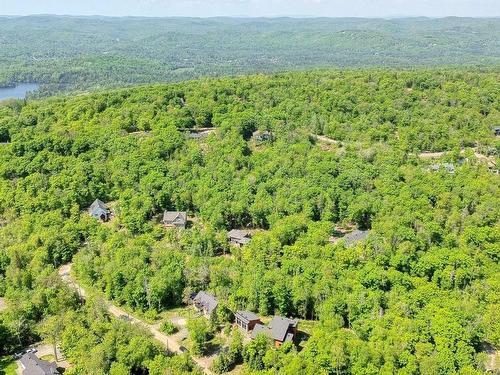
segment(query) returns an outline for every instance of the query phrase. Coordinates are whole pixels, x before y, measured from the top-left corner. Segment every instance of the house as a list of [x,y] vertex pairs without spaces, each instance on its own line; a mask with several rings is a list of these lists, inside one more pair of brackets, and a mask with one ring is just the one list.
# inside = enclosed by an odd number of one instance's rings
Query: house
[[447,172],[451,174],[454,174],[455,172],[455,167],[453,164],[449,163],[436,163],[438,164],[433,164],[430,166],[430,170],[434,172],[437,172],[443,169]]
[[22,375],[58,375],[62,374],[57,370],[56,364],[43,360],[39,359],[35,354],[30,352],[31,353],[26,353],[21,357],[19,361],[21,365]]
[[190,131],[188,134],[188,138],[191,139],[197,140],[206,138],[215,130],[213,129],[207,129],[209,130],[195,131]]
[[196,310],[197,310],[207,317],[210,317],[213,312],[218,306],[218,302],[217,298],[213,295],[204,291],[200,291],[191,299]]
[[272,133],[268,131],[264,131],[256,130],[257,131],[253,132],[252,137],[255,141],[259,142],[263,142],[268,141],[273,139]]
[[170,227],[170,228],[174,227],[179,228],[185,228],[187,223],[187,213],[185,212],[171,211],[165,211],[163,217],[162,221],[165,227]]
[[369,230],[354,230],[354,231],[347,233],[341,237],[331,237],[330,239],[330,243],[336,243],[340,241],[345,241],[345,245],[348,247],[352,246],[361,241],[362,241],[366,240],[370,232]]
[[499,137],[500,135],[500,126],[498,126],[494,128],[494,132],[495,136]]
[[241,311],[237,311],[235,315],[235,319],[236,325],[243,329],[246,332],[252,331],[254,328],[256,324],[261,324],[260,318],[254,313],[249,311],[245,311],[239,310]]
[[233,230],[229,231],[227,236],[230,243],[239,247],[240,247],[250,242],[250,234],[247,232],[241,230],[235,229],[231,229]]
[[365,241],[368,236],[370,232],[371,231],[365,230],[356,230],[347,234],[343,237],[340,239],[345,241],[346,246],[352,246],[361,241]]
[[91,204],[91,205],[88,210],[89,214],[93,217],[101,221],[105,222],[109,220],[111,215],[111,212],[107,207],[101,200],[97,199]]
[[297,319],[291,319],[284,317],[279,316],[275,316],[267,326],[265,326],[259,323],[254,326],[251,337],[254,338],[260,334],[264,334],[271,338],[275,343],[275,347],[280,347],[283,343],[288,342],[293,342],[294,339],[297,333],[298,321]]

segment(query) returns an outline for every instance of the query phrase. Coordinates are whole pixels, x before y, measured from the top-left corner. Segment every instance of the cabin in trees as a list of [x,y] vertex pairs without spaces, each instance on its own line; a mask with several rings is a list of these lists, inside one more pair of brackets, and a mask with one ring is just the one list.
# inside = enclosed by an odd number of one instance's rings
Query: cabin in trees
[[90,215],[95,218],[101,221],[105,222],[109,220],[111,216],[111,212],[107,207],[101,200],[97,199],[90,205],[89,210],[88,209]]
[[455,167],[453,164],[449,163],[435,163],[437,164],[433,164],[430,166],[430,170],[434,172],[441,171],[439,170],[444,169],[447,173],[454,174],[455,172]]
[[241,310],[236,312],[235,317],[235,321],[236,325],[243,329],[245,332],[249,332],[253,330],[256,325],[257,324],[261,324],[260,318],[254,313],[249,311],[243,311]]
[[346,246],[352,246],[361,241],[362,241],[366,240],[368,236],[370,231],[366,230],[356,230],[347,234],[343,237],[341,239],[345,241]]
[[359,242],[366,240],[370,232],[369,230],[354,230],[354,231],[347,233],[340,237],[331,237],[330,239],[330,243],[336,243],[340,241],[344,241],[346,246],[348,247],[353,246]]
[[210,317],[217,307],[218,306],[218,302],[217,298],[213,295],[204,291],[199,291],[192,299],[193,305],[197,311],[201,313],[206,317]]
[[241,247],[249,242],[251,238],[249,233],[245,231],[234,229],[230,231],[229,231],[227,236],[229,241],[231,244],[236,246]]
[[187,213],[185,212],[171,211],[165,211],[163,216],[162,223],[163,223],[165,227],[170,228],[176,227],[177,228],[185,228],[187,223]]
[[298,321],[297,319],[291,319],[284,317],[279,316],[275,316],[267,326],[259,323],[254,326],[251,337],[254,338],[260,334],[264,334],[271,338],[275,343],[275,347],[280,347],[283,343],[288,342],[293,342],[294,339],[297,333]]
[[495,136],[500,137],[500,126],[498,126],[494,128],[494,132]]
[[211,128],[209,129],[203,128],[205,129],[197,130],[190,130],[188,134],[188,138],[191,139],[198,140],[207,138],[211,133],[215,131],[216,130]]
[[25,375],[57,375],[61,374],[58,370],[56,364],[43,360],[39,359],[35,354],[30,352],[31,353],[25,353],[19,360],[21,366],[22,374]]
[[256,130],[257,131],[253,132],[252,137],[256,142],[264,142],[269,141],[273,139],[272,133],[268,131],[264,131]]

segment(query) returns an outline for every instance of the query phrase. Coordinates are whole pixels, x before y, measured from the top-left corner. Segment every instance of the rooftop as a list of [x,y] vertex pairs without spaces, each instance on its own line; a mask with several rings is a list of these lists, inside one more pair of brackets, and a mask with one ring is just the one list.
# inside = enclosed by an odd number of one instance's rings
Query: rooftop
[[108,211],[108,209],[105,203],[98,199],[97,199],[90,205],[89,210],[90,212],[94,212],[97,210],[101,210]]
[[178,221],[182,223],[186,223],[187,221],[187,214],[186,212],[174,211],[165,211],[163,217],[163,221],[167,223],[171,223],[177,221]]
[[218,303],[218,302],[217,298],[213,295],[209,293],[204,291],[199,291],[193,299],[193,302],[197,305],[202,307],[206,309],[209,314],[211,314],[213,310],[217,307]]
[[20,359],[21,364],[23,368],[23,374],[36,375],[58,375],[61,373],[57,369],[56,365],[53,363],[39,359],[35,354],[31,353],[25,353]]
[[228,232],[228,237],[230,238],[234,238],[242,240],[247,239],[249,239],[249,233],[245,231],[237,229],[233,229]]
[[365,230],[356,230],[352,232],[347,234],[343,237],[340,239],[345,240],[347,246],[348,245],[352,245],[360,241],[361,241],[365,240],[368,236],[370,232],[371,231]]
[[236,312],[236,315],[240,316],[242,318],[247,321],[252,321],[261,319],[259,317],[259,316],[252,312],[248,311],[241,310]]
[[296,328],[298,324],[298,320],[279,316],[275,316],[268,325],[267,327],[261,324],[256,324],[252,332],[252,338],[255,338],[258,334],[263,333],[267,335],[271,338],[280,342],[284,342],[293,338],[293,335],[288,332],[290,328]]

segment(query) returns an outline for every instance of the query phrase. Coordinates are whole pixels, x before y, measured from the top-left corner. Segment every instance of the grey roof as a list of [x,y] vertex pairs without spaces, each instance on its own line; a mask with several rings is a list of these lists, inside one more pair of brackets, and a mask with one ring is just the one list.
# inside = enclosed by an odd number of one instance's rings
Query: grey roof
[[166,224],[175,224],[173,223],[184,225],[187,223],[187,213],[185,212],[173,211],[165,211],[163,217],[163,222]]
[[188,137],[188,138],[193,139],[202,139],[207,137],[214,131],[212,130],[206,130],[202,131],[198,131],[200,132],[194,131],[189,132]]
[[204,291],[199,291],[193,299],[193,302],[197,305],[207,310],[208,314],[211,314],[218,304],[218,301],[215,296],[211,294]]
[[274,339],[282,342],[285,341],[289,328],[294,328],[298,325],[298,320],[294,320],[287,318],[279,316],[275,316],[271,321],[268,326],[271,331],[271,337]]
[[35,354],[31,353],[25,353],[20,359],[23,369],[23,375],[58,375],[61,373],[57,369],[56,364],[45,361],[38,358]]
[[257,320],[261,319],[254,313],[249,311],[239,310],[241,311],[237,311],[236,314],[238,316],[247,322]]
[[242,230],[237,229],[233,229],[228,232],[228,237],[234,238],[238,238],[242,239],[249,236],[248,232],[246,232]]
[[267,335],[268,335],[268,328],[262,324],[259,324],[259,323],[254,326],[251,336],[252,338],[256,338],[258,334],[263,333]]
[[252,136],[256,139],[260,141],[270,140],[272,138],[272,134],[271,132],[266,130],[264,131],[257,130],[253,132]]
[[291,319],[284,317],[279,316],[275,316],[268,325],[267,327],[261,324],[256,324],[252,332],[252,338],[255,338],[259,333],[263,333],[273,339],[281,342],[285,342],[287,340],[291,341],[293,338],[293,334],[288,332],[290,328],[296,328],[298,323],[298,319]]
[[365,240],[368,236],[370,232],[370,231],[366,230],[364,231],[360,230],[356,230],[352,232],[347,234],[343,237],[340,239],[345,240],[346,245],[352,245],[360,241],[361,241]]
[[453,164],[449,163],[445,163],[439,164],[441,163],[431,164],[430,169],[433,171],[438,171],[442,168],[444,168],[447,172],[452,173],[456,172],[455,171],[455,167]]
[[95,214],[99,216],[101,213],[105,213],[108,214],[109,212],[109,210],[105,204],[105,203],[98,199],[96,199],[91,205],[89,208],[89,213],[91,214]]
[[284,342],[292,342],[293,340],[293,335],[292,333],[288,333],[285,338]]
[[248,232],[241,230],[237,229],[233,229],[227,233],[229,234],[227,235],[229,239],[234,239],[240,243],[245,244],[249,242],[250,242],[250,235]]

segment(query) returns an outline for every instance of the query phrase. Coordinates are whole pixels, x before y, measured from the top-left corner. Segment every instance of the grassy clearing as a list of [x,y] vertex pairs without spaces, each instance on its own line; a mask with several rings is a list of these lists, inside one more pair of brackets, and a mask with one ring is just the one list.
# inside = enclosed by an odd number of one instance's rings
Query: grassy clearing
[[17,364],[12,356],[2,356],[4,357],[0,357],[0,375],[16,375]]

